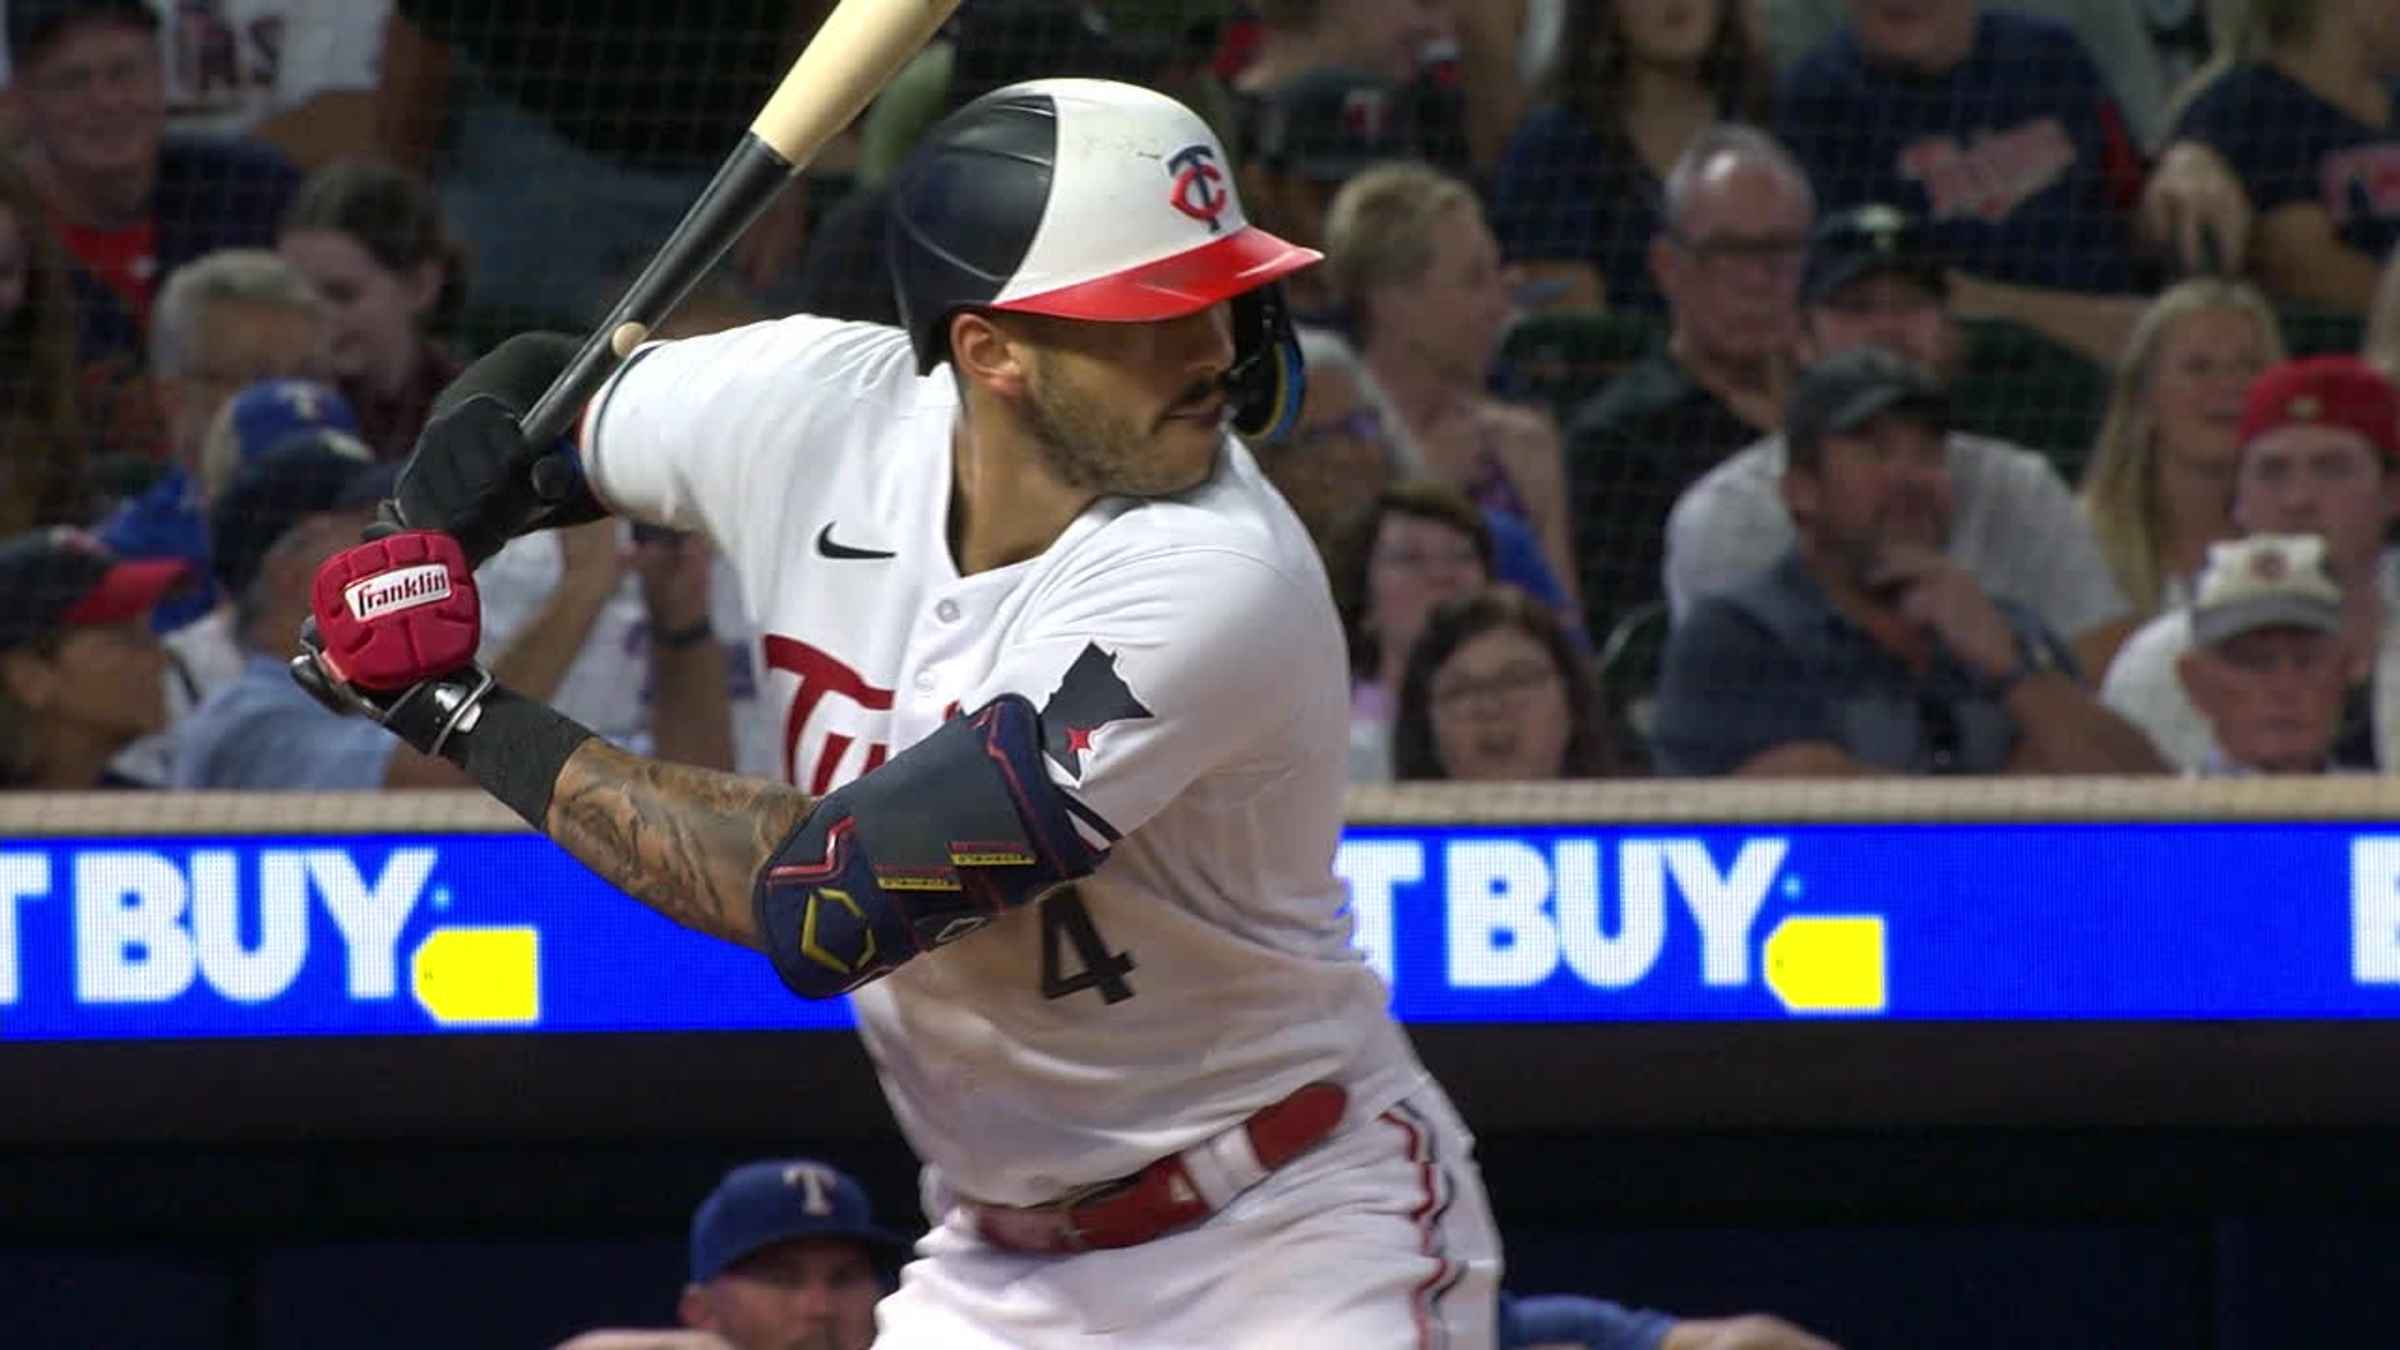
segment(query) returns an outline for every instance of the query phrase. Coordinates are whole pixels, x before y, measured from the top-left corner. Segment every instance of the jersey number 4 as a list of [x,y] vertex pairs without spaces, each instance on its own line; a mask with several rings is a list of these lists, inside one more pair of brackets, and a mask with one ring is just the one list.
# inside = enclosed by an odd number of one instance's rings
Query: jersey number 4
[[[1059,999],[1096,987],[1107,1005],[1129,1000],[1135,993],[1124,977],[1136,967],[1130,952],[1111,952],[1099,933],[1081,894],[1073,887],[1066,887],[1043,898],[1039,905],[1042,924],[1042,993],[1046,999]],[[1062,946],[1070,948],[1072,961],[1079,969],[1069,974]]]

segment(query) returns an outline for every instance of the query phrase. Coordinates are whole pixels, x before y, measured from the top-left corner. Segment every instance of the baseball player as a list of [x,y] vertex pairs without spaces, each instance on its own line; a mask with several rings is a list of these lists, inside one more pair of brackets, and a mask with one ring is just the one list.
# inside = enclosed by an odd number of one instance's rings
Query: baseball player
[[[328,563],[296,677],[454,763],[597,872],[662,914],[762,952],[802,996],[850,994],[889,1102],[921,1159],[930,1232],[880,1313],[880,1350],[1072,1346],[1351,1347],[1491,1345],[1500,1251],[1462,1122],[1419,1063],[1356,948],[1332,859],[1341,823],[1347,687],[1340,629],[1310,540],[1227,427],[1270,433],[1298,402],[1299,360],[1274,282],[1319,257],[1246,224],[1216,137],[1180,103],[1111,81],[1052,80],[1007,87],[971,103],[933,130],[893,184],[890,261],[905,331],[801,317],[640,349],[584,411],[572,445],[523,471],[515,418],[567,363],[569,343],[519,337],[461,377],[401,479],[391,533]],[[606,513],[707,534],[739,571],[783,727],[783,783],[750,780],[631,756],[467,664],[472,564],[508,536]]]

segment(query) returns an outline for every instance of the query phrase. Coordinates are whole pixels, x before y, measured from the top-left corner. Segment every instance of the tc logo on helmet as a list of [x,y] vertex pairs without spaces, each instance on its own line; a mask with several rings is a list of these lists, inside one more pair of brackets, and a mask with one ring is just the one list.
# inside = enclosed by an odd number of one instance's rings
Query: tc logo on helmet
[[1191,218],[1205,223],[1213,235],[1221,229],[1219,218],[1232,203],[1231,193],[1226,189],[1224,172],[1217,164],[1215,150],[1205,143],[1196,143],[1178,152],[1168,160],[1167,168],[1175,174],[1170,200],[1175,209]]

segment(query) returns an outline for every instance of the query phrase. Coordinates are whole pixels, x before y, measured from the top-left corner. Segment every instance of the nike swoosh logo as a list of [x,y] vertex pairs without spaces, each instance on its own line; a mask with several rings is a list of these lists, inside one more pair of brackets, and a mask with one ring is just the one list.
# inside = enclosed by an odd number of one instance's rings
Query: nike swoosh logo
[[820,555],[830,559],[845,560],[868,560],[887,559],[896,556],[894,552],[857,548],[835,542],[831,536],[832,525],[829,521],[816,537],[815,548]]

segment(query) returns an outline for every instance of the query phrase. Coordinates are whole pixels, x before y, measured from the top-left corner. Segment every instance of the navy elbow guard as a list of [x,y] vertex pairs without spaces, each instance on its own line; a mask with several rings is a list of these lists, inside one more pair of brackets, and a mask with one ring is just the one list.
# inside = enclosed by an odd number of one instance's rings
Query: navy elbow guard
[[1070,819],[1071,805],[1043,767],[1039,717],[1026,698],[1006,694],[967,716],[955,717],[926,739],[820,801],[760,872],[754,891],[755,915],[769,955],[785,984],[804,998],[831,998],[878,978],[923,952],[965,936],[1003,914],[1093,871],[1106,853],[1086,845]]

